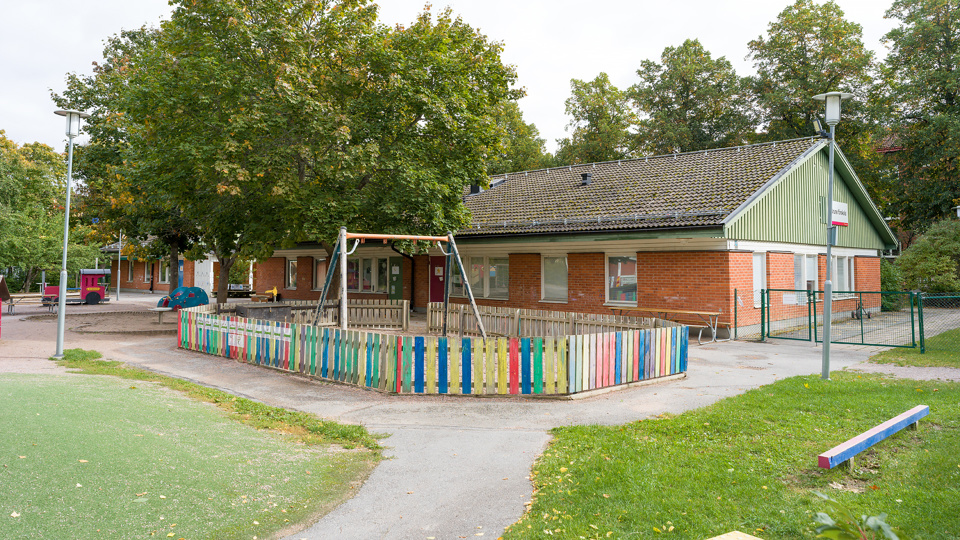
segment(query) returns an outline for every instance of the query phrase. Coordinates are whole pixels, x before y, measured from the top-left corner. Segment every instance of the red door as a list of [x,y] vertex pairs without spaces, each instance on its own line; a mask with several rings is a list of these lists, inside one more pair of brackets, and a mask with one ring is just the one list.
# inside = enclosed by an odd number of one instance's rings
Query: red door
[[430,257],[430,302],[443,302],[444,294],[444,282],[445,257],[439,256],[437,257]]

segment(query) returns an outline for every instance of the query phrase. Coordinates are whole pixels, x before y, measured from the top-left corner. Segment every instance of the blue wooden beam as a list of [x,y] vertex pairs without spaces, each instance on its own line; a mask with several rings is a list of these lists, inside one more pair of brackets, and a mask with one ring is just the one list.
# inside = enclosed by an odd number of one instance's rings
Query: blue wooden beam
[[818,464],[819,468],[831,469],[844,462],[866,449],[908,426],[914,425],[922,418],[929,414],[929,407],[925,405],[919,405],[823,453],[818,456]]

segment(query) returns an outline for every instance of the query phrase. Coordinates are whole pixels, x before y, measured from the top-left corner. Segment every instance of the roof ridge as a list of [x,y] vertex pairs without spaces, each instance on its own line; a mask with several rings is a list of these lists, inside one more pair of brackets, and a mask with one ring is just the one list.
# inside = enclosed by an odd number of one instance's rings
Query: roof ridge
[[553,167],[523,171],[517,171],[489,176],[491,187],[493,183],[493,178],[502,178],[501,182],[506,180],[512,175],[527,175],[530,173],[545,171],[547,172],[556,170],[567,169],[571,170],[575,167],[591,167],[595,168],[598,165],[603,165],[616,163],[618,164],[664,158],[697,154],[706,154],[716,152],[720,152],[753,148],[765,146],[775,146],[779,144],[796,142],[805,140],[820,139],[819,135],[812,136],[750,144],[702,150],[697,150],[684,152],[652,155],[598,162],[565,165]]

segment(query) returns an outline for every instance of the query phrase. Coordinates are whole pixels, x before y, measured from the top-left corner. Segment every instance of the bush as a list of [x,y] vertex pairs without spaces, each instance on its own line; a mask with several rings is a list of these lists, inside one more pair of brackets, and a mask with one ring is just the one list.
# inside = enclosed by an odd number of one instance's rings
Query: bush
[[[881,291],[899,291],[903,289],[903,282],[899,267],[885,259],[882,259],[880,269]],[[906,297],[903,295],[882,295],[881,302],[881,311],[888,312],[893,312],[898,311],[906,306]]]
[[930,293],[960,290],[960,221],[948,218],[937,223],[932,227],[915,243],[906,250],[897,262],[902,278],[903,285],[908,289],[917,289]]

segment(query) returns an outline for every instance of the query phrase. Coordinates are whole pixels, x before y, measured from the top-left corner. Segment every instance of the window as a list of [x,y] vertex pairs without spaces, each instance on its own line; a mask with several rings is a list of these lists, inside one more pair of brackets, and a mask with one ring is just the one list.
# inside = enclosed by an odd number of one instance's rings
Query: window
[[325,259],[314,259],[314,273],[313,286],[314,290],[322,290],[326,277],[326,263]]
[[635,303],[637,299],[637,278],[636,273],[637,261],[635,256],[608,256],[607,261],[607,301],[613,303]]
[[834,270],[835,280],[834,291],[841,292],[855,292],[854,260],[856,258],[847,256],[834,258]]
[[160,268],[160,272],[159,283],[164,284],[170,284],[170,268],[169,264],[162,264],[161,262]]
[[757,308],[761,307],[761,290],[767,288],[766,283],[766,253],[753,253],[753,271],[754,307]]
[[385,258],[363,258],[361,259],[348,259],[347,264],[348,290],[353,291],[375,293],[387,293],[388,271],[388,260]]
[[[798,291],[817,291],[819,286],[818,255],[800,255],[798,254],[794,256],[794,274],[795,279],[794,288]],[[784,303],[795,303],[801,305],[807,304],[807,294],[797,292],[792,300],[789,295],[784,295]]]
[[128,264],[127,267],[127,279],[128,283],[133,281],[134,267],[134,261],[131,259],[127,259]]
[[[475,297],[480,298],[507,299],[509,295],[509,257],[470,257],[462,259],[463,261],[471,289]],[[463,285],[459,271],[454,267],[451,278],[451,294],[459,296],[466,296],[466,291]]]
[[287,259],[286,265],[285,282],[285,289],[297,289],[297,259],[293,259]]
[[566,302],[568,299],[568,273],[567,258],[564,256],[560,257],[542,257],[542,300],[553,302]]
[[152,282],[153,278],[154,268],[154,262],[145,262],[144,269],[144,282]]

